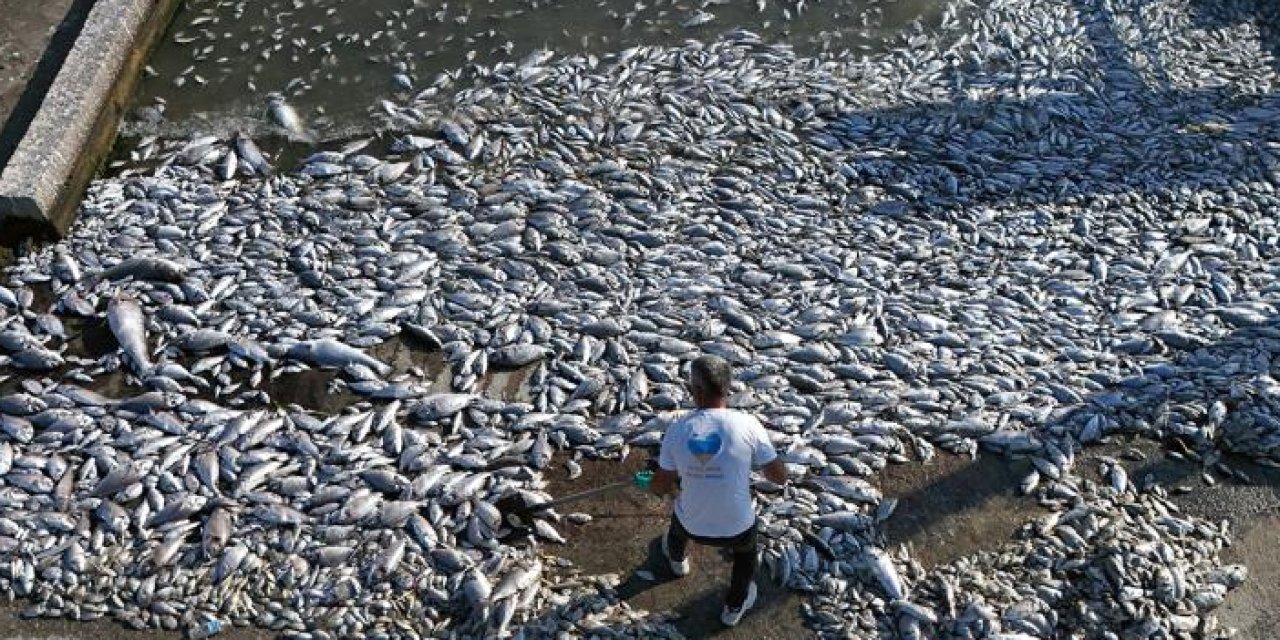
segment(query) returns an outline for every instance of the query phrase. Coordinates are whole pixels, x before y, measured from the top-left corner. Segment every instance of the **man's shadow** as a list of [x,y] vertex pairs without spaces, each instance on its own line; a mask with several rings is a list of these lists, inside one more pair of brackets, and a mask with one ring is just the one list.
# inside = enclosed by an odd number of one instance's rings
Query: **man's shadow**
[[623,582],[614,590],[620,600],[629,600],[655,587],[680,579],[671,570],[661,548],[662,535],[659,535],[648,544],[644,561],[633,569]]
[[[683,635],[692,638],[708,637],[727,629],[719,619],[728,587],[727,577],[723,580],[710,580],[711,584],[691,597],[680,598],[679,603],[669,612],[675,615],[670,623]],[[645,558],[614,590],[619,600],[630,602],[650,590],[681,580],[697,580],[698,566],[689,576],[677,577],[671,570],[661,546],[662,535],[658,535],[648,544]],[[753,628],[752,619],[758,617],[772,617],[775,610],[786,605],[786,601],[791,592],[773,579],[762,562],[754,578],[758,595],[756,604],[744,614],[741,626]],[[733,561],[727,549],[706,548],[714,552],[719,561],[729,564]],[[690,541],[690,552],[698,543]]]

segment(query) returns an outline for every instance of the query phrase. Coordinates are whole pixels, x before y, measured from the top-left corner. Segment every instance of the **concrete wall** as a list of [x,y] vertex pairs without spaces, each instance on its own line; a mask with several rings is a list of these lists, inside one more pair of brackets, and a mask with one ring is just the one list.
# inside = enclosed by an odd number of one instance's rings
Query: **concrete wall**
[[180,0],[97,0],[21,141],[0,174],[0,244],[13,245],[25,236],[53,236],[63,234],[73,221],[78,200],[110,147],[117,127],[148,55],[165,31]]

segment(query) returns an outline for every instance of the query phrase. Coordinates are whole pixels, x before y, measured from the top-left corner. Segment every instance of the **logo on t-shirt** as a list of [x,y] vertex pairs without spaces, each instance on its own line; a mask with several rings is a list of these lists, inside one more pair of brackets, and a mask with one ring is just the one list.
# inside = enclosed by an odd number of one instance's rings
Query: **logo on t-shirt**
[[717,431],[704,434],[691,434],[687,441],[687,446],[691,454],[703,464],[715,456],[720,450],[722,446],[722,439],[721,434]]

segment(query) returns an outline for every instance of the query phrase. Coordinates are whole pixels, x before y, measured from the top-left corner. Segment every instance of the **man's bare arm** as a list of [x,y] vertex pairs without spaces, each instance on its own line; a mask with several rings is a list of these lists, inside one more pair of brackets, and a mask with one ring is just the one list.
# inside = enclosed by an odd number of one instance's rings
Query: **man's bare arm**
[[663,496],[674,492],[678,478],[678,472],[659,468],[654,473],[650,486],[650,490],[654,495]]
[[785,485],[788,481],[788,474],[784,463],[781,459],[775,458],[774,460],[764,465],[762,469],[762,472],[766,479],[777,485]]

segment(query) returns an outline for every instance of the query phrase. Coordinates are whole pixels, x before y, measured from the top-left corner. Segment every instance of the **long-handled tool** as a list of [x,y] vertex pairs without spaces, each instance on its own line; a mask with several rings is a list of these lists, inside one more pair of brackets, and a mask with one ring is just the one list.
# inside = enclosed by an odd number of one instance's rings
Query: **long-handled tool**
[[548,502],[530,503],[527,499],[531,494],[520,491],[513,492],[499,499],[495,505],[503,515],[503,520],[506,524],[515,528],[528,528],[537,513],[559,506],[630,487],[647,489],[653,471],[638,471],[631,480],[615,482],[572,494],[565,495]]

